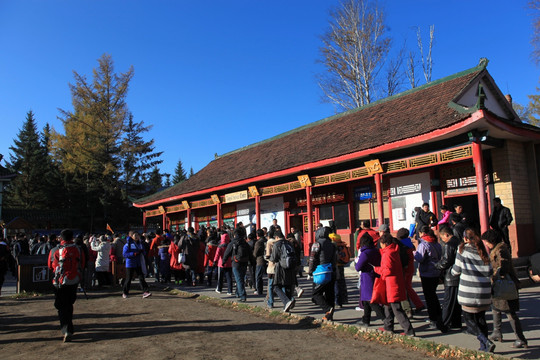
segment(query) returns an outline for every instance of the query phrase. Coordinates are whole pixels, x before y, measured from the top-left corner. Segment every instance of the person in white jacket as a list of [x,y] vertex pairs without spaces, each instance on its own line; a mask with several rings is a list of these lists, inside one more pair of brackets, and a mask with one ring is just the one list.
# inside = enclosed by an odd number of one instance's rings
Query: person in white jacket
[[108,237],[103,235],[98,238],[94,237],[96,236],[91,237],[90,241],[91,249],[97,253],[95,264],[95,270],[96,278],[98,281],[98,287],[102,287],[104,285],[111,285],[110,276],[110,260],[111,244]]

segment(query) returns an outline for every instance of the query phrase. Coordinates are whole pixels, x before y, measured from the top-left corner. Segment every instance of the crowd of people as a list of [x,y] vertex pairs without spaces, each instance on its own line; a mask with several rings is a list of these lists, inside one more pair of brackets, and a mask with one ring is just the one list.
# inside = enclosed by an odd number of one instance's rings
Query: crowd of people
[[[516,337],[513,346],[519,348],[528,346],[518,315],[519,301],[517,292],[519,282],[512,264],[506,229],[512,214],[495,199],[497,214],[492,215],[492,228],[479,236],[471,226],[461,206],[457,205],[453,212],[444,206],[441,210],[442,220],[438,220],[426,204],[417,209],[416,222],[410,229],[400,228],[394,238],[387,224],[382,224],[377,230],[371,229],[369,220],[362,223],[357,235],[354,265],[359,274],[359,302],[356,310],[363,312],[357,325],[370,327],[373,313],[383,322],[382,330],[393,332],[396,319],[405,335],[416,335],[410,320],[426,308],[428,327],[446,333],[453,329],[461,331],[464,321],[467,332],[477,337],[482,351],[494,352],[496,341],[502,341],[503,335],[501,331],[502,313],[507,315]],[[239,302],[245,302],[248,296],[263,296],[268,307],[273,308],[278,298],[284,312],[290,312],[305,291],[299,286],[298,277],[303,276],[304,258],[301,234],[293,226],[286,235],[275,219],[269,229],[263,228],[248,232],[241,222],[233,228],[225,225],[218,229],[201,227],[197,232],[191,227],[174,233],[158,230],[154,233],[129,232],[127,236],[91,235],[74,236],[69,230],[59,236],[35,237],[29,240],[23,236],[0,242],[0,259],[13,258],[12,262],[0,261],[0,288],[5,273],[21,254],[48,254],[50,267],[55,273],[56,301],[65,341],[69,341],[73,333],[71,318],[65,314],[72,312],[77,283],[86,290],[121,284],[123,298],[129,297],[132,279],[138,277],[144,299],[151,296],[146,278],[151,277],[163,284],[215,287],[216,293],[222,293],[226,281],[228,295],[237,297]],[[323,320],[332,320],[336,309],[349,302],[344,267],[350,263],[352,253],[333,227],[319,225],[310,248],[307,275],[313,280],[311,301],[322,309]],[[58,268],[64,252],[72,245],[78,249],[78,268],[64,278]],[[492,285],[503,280],[515,285],[515,295],[502,297]],[[425,304],[412,287],[413,277],[418,271]],[[485,312],[491,308],[493,315],[493,330],[490,337]],[[444,287],[444,295],[441,303],[436,291],[441,283]]]

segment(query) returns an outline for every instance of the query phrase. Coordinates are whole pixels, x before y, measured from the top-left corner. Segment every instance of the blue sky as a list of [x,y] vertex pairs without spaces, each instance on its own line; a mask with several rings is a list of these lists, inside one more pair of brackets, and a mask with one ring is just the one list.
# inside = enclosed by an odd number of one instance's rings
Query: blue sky
[[[105,52],[111,55],[117,72],[126,72],[132,64],[135,70],[127,101],[135,120],[154,126],[146,136],[156,140],[156,150],[163,151],[161,172],[173,173],[180,158],[186,170],[198,171],[214,158],[215,153],[222,154],[334,114],[334,106],[320,102],[321,93],[314,76],[324,69],[317,62],[320,39],[328,24],[328,9],[338,4],[338,0],[230,0],[226,1],[178,0],[142,1],[94,0],[90,1],[66,0],[0,0],[0,153],[6,157],[29,109],[34,112],[40,131],[47,122],[58,131],[63,132],[58,109],[72,110],[68,83],[74,83],[73,70],[90,78],[98,60]],[[419,26],[427,42],[429,25],[435,25],[435,44],[433,50],[433,80],[476,66],[481,56],[490,59],[488,69],[503,92],[511,94],[516,102],[527,104],[527,94],[536,94],[540,71],[531,61],[532,11],[527,8],[525,0],[461,0],[445,1],[423,0],[384,0],[378,2],[385,8],[388,31],[396,49],[405,41],[410,49],[416,50],[415,26]]]

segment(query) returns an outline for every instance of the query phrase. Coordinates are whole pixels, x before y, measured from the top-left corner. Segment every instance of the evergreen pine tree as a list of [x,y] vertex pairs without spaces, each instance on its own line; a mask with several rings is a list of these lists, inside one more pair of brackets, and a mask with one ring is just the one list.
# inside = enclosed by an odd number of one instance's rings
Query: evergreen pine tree
[[172,180],[173,182],[173,184],[177,184],[187,180],[186,172],[185,171],[181,160],[178,160],[177,166],[176,167],[174,176]]
[[6,199],[6,205],[28,209],[42,209],[46,207],[47,199],[47,185],[45,180],[45,176],[47,172],[47,164],[46,149],[42,144],[37,128],[33,112],[29,110],[22,128],[14,141],[14,145],[10,147],[12,154],[10,154],[10,160],[7,166],[9,170],[17,174],[11,183],[8,189]]
[[193,168],[191,167],[190,169],[189,178],[191,178],[194,174]]
[[147,183],[147,194],[151,194],[156,192],[160,190],[163,186],[162,183],[162,176],[159,170],[156,165],[156,167],[154,167],[151,173]]
[[149,141],[145,141],[141,135],[150,130],[151,126],[144,127],[144,121],[138,122],[133,122],[133,114],[129,114],[124,136],[121,147],[121,154],[122,174],[120,179],[122,183],[122,188],[124,199],[140,197],[144,193],[145,181],[150,177],[151,169],[162,163],[159,158],[163,152],[154,152],[154,140]]

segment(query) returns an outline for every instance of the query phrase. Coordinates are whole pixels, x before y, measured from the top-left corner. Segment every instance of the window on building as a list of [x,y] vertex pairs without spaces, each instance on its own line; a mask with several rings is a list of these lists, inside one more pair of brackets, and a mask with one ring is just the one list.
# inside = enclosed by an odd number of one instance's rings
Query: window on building
[[319,209],[319,214],[320,220],[334,220],[337,229],[350,229],[349,221],[349,217],[348,204],[336,204],[334,205],[321,205]]

